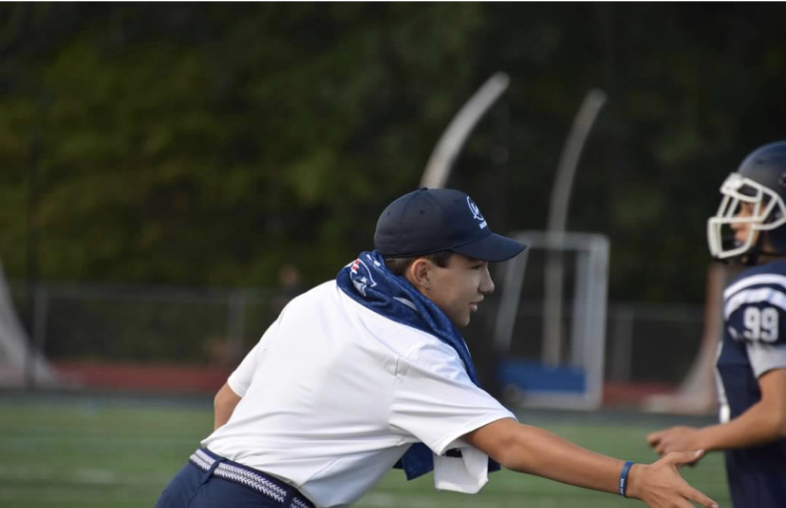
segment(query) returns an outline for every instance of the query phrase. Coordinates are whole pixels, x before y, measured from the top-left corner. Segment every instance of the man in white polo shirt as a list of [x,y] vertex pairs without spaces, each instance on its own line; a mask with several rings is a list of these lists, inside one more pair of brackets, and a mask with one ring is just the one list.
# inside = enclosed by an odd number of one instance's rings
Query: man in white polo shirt
[[161,495],[156,508],[293,507],[339,507],[353,504],[393,467],[403,468],[409,480],[434,470],[436,488],[477,493],[498,465],[575,485],[640,498],[653,507],[690,506],[689,499],[711,508],[715,503],[680,479],[675,467],[696,460],[702,452],[672,454],[651,465],[637,465],[590,452],[541,429],[517,423],[512,413],[479,387],[469,352],[457,328],[466,326],[486,295],[494,290],[487,263],[511,259],[526,246],[491,232],[477,205],[465,193],[448,189],[420,189],[401,197],[385,208],[377,224],[374,252],[364,252],[331,280],[292,300],[220,390],[215,399],[215,428]]

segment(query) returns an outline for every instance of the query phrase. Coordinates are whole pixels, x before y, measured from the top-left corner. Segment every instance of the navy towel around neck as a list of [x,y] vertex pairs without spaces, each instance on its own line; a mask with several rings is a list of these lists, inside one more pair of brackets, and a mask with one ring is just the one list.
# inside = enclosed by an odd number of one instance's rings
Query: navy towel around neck
[[[403,277],[395,275],[385,266],[384,259],[377,251],[361,253],[356,260],[339,271],[336,281],[340,289],[358,303],[389,319],[412,327],[432,335],[452,347],[460,357],[472,382],[479,386],[474,366],[465,342],[456,327],[439,307],[423,295],[408,281]],[[433,453],[424,443],[414,443],[394,467],[404,469],[409,481],[433,470]],[[497,471],[501,466],[489,458],[489,472]]]

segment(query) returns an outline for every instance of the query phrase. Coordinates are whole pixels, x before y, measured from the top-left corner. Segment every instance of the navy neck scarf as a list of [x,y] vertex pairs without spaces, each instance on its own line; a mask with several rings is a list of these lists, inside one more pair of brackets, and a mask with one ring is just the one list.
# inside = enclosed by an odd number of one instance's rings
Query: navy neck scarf
[[[377,252],[362,252],[356,260],[338,272],[337,281],[339,288],[359,304],[387,318],[430,334],[452,347],[457,352],[465,367],[468,375],[475,385],[479,385],[472,361],[466,344],[456,327],[439,307],[423,295],[403,277],[394,275],[385,265],[383,257]],[[433,455],[430,449],[422,443],[414,443],[394,467],[404,469],[409,481],[433,470]],[[489,458],[489,472],[499,470],[500,466]]]

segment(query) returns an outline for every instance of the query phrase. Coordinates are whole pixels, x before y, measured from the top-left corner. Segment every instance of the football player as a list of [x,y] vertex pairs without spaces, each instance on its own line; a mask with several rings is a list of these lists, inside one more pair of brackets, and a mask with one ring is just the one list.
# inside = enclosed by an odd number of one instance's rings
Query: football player
[[729,487],[735,508],[783,508],[786,504],[786,201],[786,140],[761,146],[745,158],[736,172],[730,174],[721,186],[722,201],[716,215],[707,220],[709,249],[715,259],[747,265],[746,269],[731,282],[723,294],[723,336],[717,361],[717,370],[720,406],[720,424],[701,428],[675,427],[650,434],[646,440],[660,454],[691,449],[724,450]]

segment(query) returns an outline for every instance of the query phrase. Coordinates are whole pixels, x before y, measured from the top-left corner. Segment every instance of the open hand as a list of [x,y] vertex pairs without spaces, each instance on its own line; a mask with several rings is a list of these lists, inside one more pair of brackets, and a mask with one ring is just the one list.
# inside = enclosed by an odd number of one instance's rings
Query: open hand
[[691,501],[707,508],[718,508],[717,503],[687,483],[678,473],[678,468],[683,465],[692,463],[700,459],[703,455],[703,449],[698,451],[672,452],[653,464],[635,464],[630,471],[627,496],[640,499],[652,508],[693,508]]
[[702,448],[698,438],[698,434],[699,430],[695,428],[682,426],[676,426],[664,430],[651,433],[647,437],[648,444],[655,449],[658,454],[663,455],[670,452],[675,452],[695,450]]

